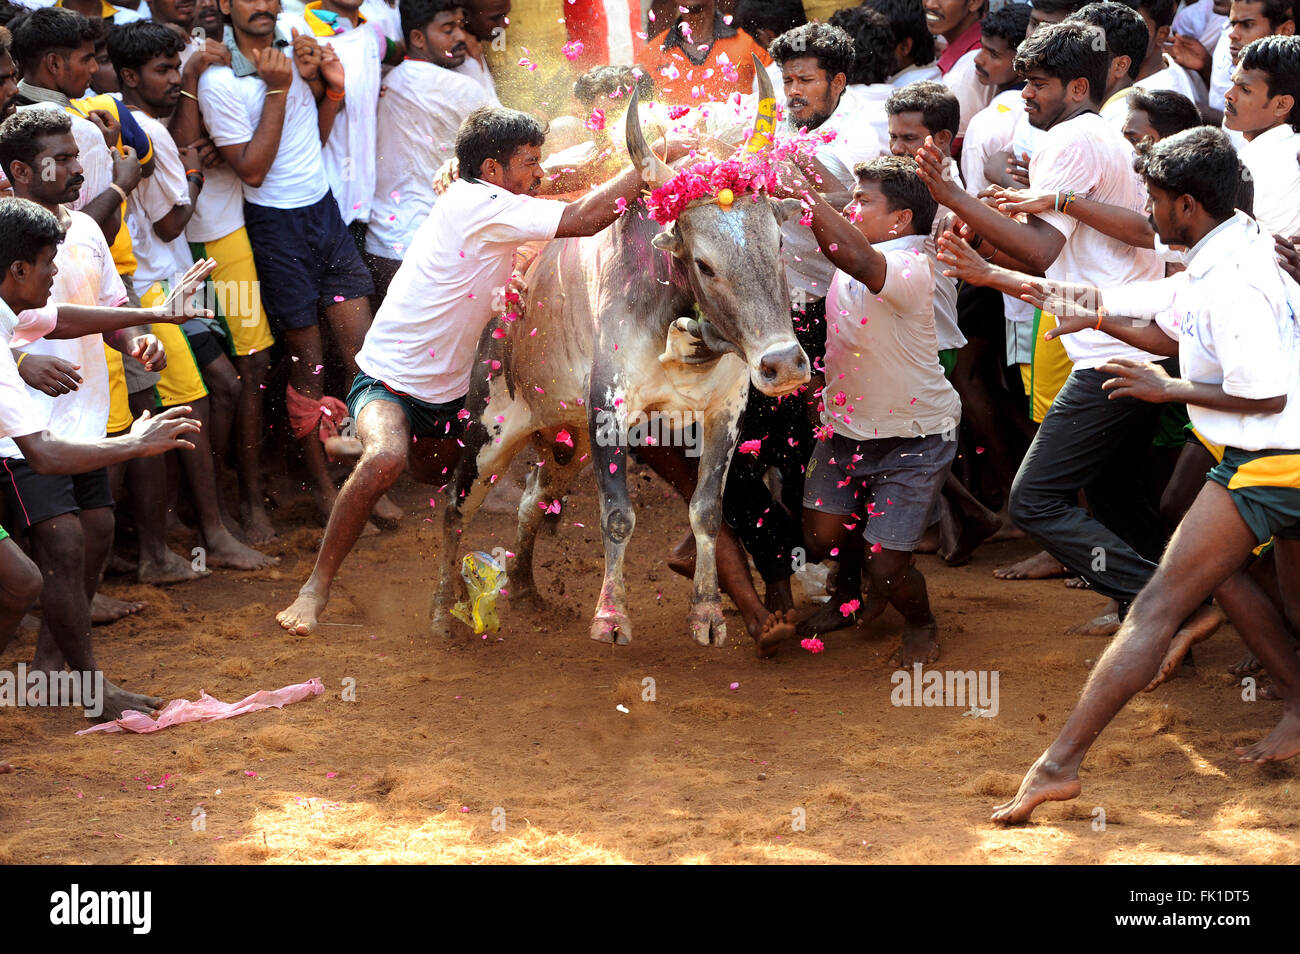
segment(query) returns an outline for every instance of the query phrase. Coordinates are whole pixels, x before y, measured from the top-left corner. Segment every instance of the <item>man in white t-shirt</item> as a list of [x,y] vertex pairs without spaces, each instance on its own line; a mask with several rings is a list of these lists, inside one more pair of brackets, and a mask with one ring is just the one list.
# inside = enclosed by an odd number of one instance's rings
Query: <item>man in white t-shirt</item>
[[1149,32],[1149,45],[1133,85],[1149,90],[1168,90],[1180,93],[1199,105],[1207,101],[1207,85],[1200,75],[1181,66],[1167,53],[1177,0],[1140,0],[1138,11]]
[[1241,161],[1250,172],[1254,183],[1254,217],[1267,232],[1289,238],[1300,233],[1300,134],[1300,39],[1293,35],[1275,35],[1252,41],[1241,51],[1230,88],[1225,97],[1224,127],[1240,132],[1246,143],[1238,149]]
[[1182,36],[1196,40],[1204,50],[1212,50],[1216,44],[1227,23],[1230,4],[1229,0],[1195,0],[1177,6],[1172,22],[1170,42],[1175,44],[1173,37]]
[[337,492],[326,463],[323,443],[338,427],[325,402],[321,371],[325,356],[318,316],[327,319],[346,375],[356,373],[355,357],[371,319],[368,300],[374,285],[330,191],[321,150],[346,96],[340,61],[314,39],[291,28],[292,40],[276,27],[277,0],[222,0],[222,10],[230,17],[224,43],[230,52],[231,66],[210,65],[199,79],[198,98],[204,122],[218,151],[244,182],[244,216],[270,324],[293,358],[287,394],[291,426],[302,447],[320,516],[327,516]]
[[[1143,349],[1178,356],[1182,377],[1172,378],[1154,363],[1119,359],[1103,365],[1108,392],[1122,400],[1185,404],[1196,430],[1225,448],[1223,460],[1214,468],[1110,646],[1100,658],[1061,733],[1029,771],[1014,798],[994,811],[995,822],[1023,823],[1042,801],[1075,799],[1081,790],[1077,771],[1090,746],[1131,697],[1168,677],[1197,636],[1182,621],[1209,613],[1206,602],[1213,593],[1285,699],[1282,721],[1264,741],[1236,751],[1243,761],[1279,761],[1300,753],[1300,668],[1283,615],[1245,571],[1254,549],[1272,538],[1278,571],[1293,576],[1300,554],[1300,288],[1276,265],[1271,237],[1246,215],[1235,212],[1237,157],[1223,132],[1199,127],[1162,140],[1144,160],[1154,224],[1163,243],[1189,247],[1187,270],[1162,281],[1117,288],[1037,286],[1042,305],[1065,315],[1058,333],[1068,334],[1097,325]],[[1285,612],[1295,619],[1297,580],[1278,579]]]
[[[119,341],[149,364],[165,360],[152,336],[131,342],[131,327],[155,321],[184,319],[187,298],[202,281],[210,266],[188,274],[175,295],[158,308],[143,310],[67,304],[46,308],[52,293],[59,294],[58,280],[78,282],[73,261],[62,263],[71,274],[65,279],[56,258],[66,229],[51,211],[23,198],[0,199],[0,392],[3,396],[0,438],[5,446],[0,489],[31,548],[41,579],[50,584],[32,668],[54,673],[68,667],[87,676],[100,670],[92,647],[90,606],[113,536],[112,500],[98,507],[107,480],[100,478],[109,464],[191,446],[181,435],[198,431],[198,422],[182,417],[190,408],[178,408],[133,427],[130,436],[106,440],[107,400],[68,413],[58,402],[77,403],[77,381],[65,385],[41,384],[64,396],[53,401],[31,387],[34,371],[21,365],[38,362],[57,342],[37,338],[46,334],[73,344],[98,341],[100,365],[105,337]],[[116,718],[127,708],[150,712],[162,703],[158,698],[125,691],[104,679],[102,698],[88,701],[86,716]],[[75,195],[75,144],[65,124],[63,132],[44,141],[60,140],[50,182],[66,196]],[[0,159],[19,192],[33,176],[34,168],[14,156],[12,136],[17,128],[10,119],[0,129]],[[68,224],[79,218],[86,243],[98,243],[100,274],[120,282],[99,229],[86,215],[59,210]],[[0,574],[30,583],[29,566],[18,560],[6,532],[0,539]],[[0,616],[0,646],[7,642],[25,607],[6,601]],[[36,592],[18,593],[29,605]],[[9,348],[23,345],[16,361]],[[100,426],[93,428],[96,407]]]
[[454,153],[456,135],[465,117],[480,105],[500,105],[483,86],[456,70],[467,57],[462,0],[408,0],[403,5],[407,57],[384,78],[384,93],[379,102],[375,190],[366,239],[367,262],[375,279],[377,299],[383,297],[417,231],[436,201],[430,171],[439,169]]
[[937,37],[942,36],[946,41],[946,45],[937,62],[941,73],[941,81],[954,91],[960,105],[961,119],[959,133],[952,150],[954,155],[960,155],[966,126],[972,116],[988,105],[992,97],[992,90],[980,82],[974,66],[974,60],[979,51],[981,32],[980,21],[988,9],[988,0],[922,0],[930,31]]
[[924,247],[936,208],[911,159],[893,156],[859,164],[852,200],[842,214],[797,176],[789,190],[811,205],[812,229],[837,267],[831,288],[821,421],[803,492],[803,536],[810,560],[838,559],[837,577],[826,605],[798,624],[799,633],[814,636],[854,624],[863,600],[859,583],[865,563],[869,581],[861,618],[872,619],[892,604],[904,618],[902,642],[889,664],[901,668],[930,664],[939,657],[937,629],[923,577],[911,558],[925,531],[956,452],[961,402],[938,361],[935,332],[933,267]]
[[[364,451],[338,496],[314,569],[294,603],[276,616],[282,628],[302,636],[315,631],[339,567],[361,533],[371,508],[408,466],[418,481],[445,484],[464,447],[459,439],[470,413],[465,407],[479,338],[494,315],[500,314],[518,248],[525,242],[594,234],[615,221],[618,206],[635,199],[644,184],[638,172],[631,168],[572,204],[533,198],[542,180],[543,127],[528,114],[497,107],[481,107],[466,117],[455,146],[460,177],[444,192],[418,231],[357,358],[359,369],[347,401]],[[686,154],[683,144],[672,141],[662,150],[670,162]]]
[[[894,37],[887,17],[865,5],[838,11],[828,20],[832,26],[838,26],[850,35],[854,44],[854,57],[848,69],[846,94],[856,101],[856,108],[863,112],[875,131],[881,144],[888,143],[888,121],[884,104],[896,87],[890,80],[896,61],[893,54]],[[775,64],[780,78],[780,66]]]
[[[1064,339],[1073,369],[1043,421],[1013,483],[1010,512],[1013,520],[1064,566],[1087,579],[1095,590],[1119,601],[1121,614],[1147,581],[1166,540],[1161,522],[1148,503],[1135,464],[1148,450],[1161,410],[1139,401],[1110,401],[1101,386],[1106,377],[1098,368],[1113,359],[1158,360],[1153,356],[1095,330]],[[1097,112],[1096,90],[1104,89],[1109,61],[1099,29],[1080,23],[1064,23],[1039,29],[1020,46],[1015,66],[1026,77],[1025,108],[1031,122],[1047,131],[1029,166],[1035,189],[1072,192],[1137,212],[1146,206],[1143,181],[1132,170],[1132,148]],[[1031,270],[1052,279],[1112,285],[1163,278],[1164,264],[1152,250],[1133,248],[1055,210],[1019,222],[995,212],[945,179],[940,154],[926,145],[917,158],[937,201],[949,207],[985,241]],[[1018,294],[1021,275],[1008,271],[996,280],[980,279],[1008,294]],[[1077,492],[1087,486],[1092,514],[1077,505]],[[1104,566],[1093,558],[1098,545],[1108,554]]]

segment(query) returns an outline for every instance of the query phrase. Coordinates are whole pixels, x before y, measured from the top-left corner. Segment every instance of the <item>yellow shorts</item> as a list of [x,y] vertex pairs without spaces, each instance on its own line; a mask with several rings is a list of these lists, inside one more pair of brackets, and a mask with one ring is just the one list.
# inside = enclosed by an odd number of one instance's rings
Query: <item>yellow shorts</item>
[[[160,409],[187,404],[208,396],[208,391],[186,336],[180,326],[168,323],[156,323],[150,326],[150,330],[164,346],[167,360],[167,364],[155,389],[156,404]],[[162,302],[167,295],[162,283],[155,282],[141,297],[141,307],[151,307]]]
[[1214,458],[1217,464],[1223,461],[1225,453],[1225,446],[1211,443],[1193,427],[1189,426],[1189,430]]
[[1060,338],[1044,340],[1043,333],[1057,325],[1055,316],[1036,309],[1034,320],[1034,345],[1029,392],[1031,396],[1031,419],[1040,424],[1072,371],[1073,365]]
[[129,407],[128,393],[121,352],[105,344],[104,348],[109,372],[110,400],[110,413],[107,428],[108,435],[116,434],[129,429],[134,420]]
[[263,310],[258,277],[246,230],[242,227],[219,240],[189,244],[196,261],[211,257],[219,263],[209,280],[211,307],[225,330],[231,356],[240,357],[269,349],[275,342]]

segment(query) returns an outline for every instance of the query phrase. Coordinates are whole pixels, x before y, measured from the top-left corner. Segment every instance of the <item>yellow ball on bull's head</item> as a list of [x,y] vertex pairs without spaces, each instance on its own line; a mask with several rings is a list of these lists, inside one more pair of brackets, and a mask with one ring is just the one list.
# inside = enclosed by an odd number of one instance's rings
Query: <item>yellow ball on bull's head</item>
[[722,188],[717,194],[717,202],[724,210],[728,209],[733,203],[735,198],[733,191],[727,188]]

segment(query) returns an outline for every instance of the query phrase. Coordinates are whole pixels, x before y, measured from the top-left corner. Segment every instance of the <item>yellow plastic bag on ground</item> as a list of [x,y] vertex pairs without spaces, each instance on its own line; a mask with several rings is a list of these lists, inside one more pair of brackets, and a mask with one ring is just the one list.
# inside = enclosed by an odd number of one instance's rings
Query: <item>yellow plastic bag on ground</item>
[[455,604],[451,611],[452,615],[472,628],[476,636],[487,632],[496,633],[500,627],[495,600],[507,583],[506,570],[493,557],[480,551],[467,553],[462,562],[462,575],[468,590],[468,599]]

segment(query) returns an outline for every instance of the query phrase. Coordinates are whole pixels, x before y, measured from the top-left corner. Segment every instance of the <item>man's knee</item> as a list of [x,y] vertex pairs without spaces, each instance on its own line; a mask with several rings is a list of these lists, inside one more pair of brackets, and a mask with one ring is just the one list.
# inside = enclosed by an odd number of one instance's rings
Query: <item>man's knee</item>
[[407,455],[404,451],[389,447],[384,447],[373,450],[367,449],[357,467],[357,473],[374,481],[385,489],[393,485],[402,474],[407,464]]
[[79,519],[83,532],[83,539],[87,541],[96,540],[111,540],[115,530],[115,516],[112,507],[102,507],[83,511],[79,514]]
[[10,607],[24,610],[31,607],[41,595],[43,580],[38,567],[25,557],[8,562],[4,569],[3,587],[4,601]]
[[56,576],[76,577],[80,575],[84,560],[85,539],[83,525],[76,515],[68,514],[36,524],[32,529],[36,560],[42,574],[47,577]]

